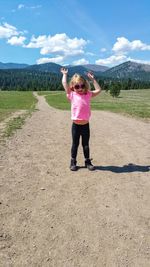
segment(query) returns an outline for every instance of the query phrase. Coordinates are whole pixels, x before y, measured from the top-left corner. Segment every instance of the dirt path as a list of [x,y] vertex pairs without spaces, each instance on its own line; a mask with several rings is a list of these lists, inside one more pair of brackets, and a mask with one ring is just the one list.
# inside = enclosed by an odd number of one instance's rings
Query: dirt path
[[[91,127],[91,155],[94,159],[93,163],[97,166],[93,173],[84,168],[80,168],[77,172],[71,172],[68,167],[70,162],[70,147],[71,143],[70,130],[71,125],[70,112],[56,110],[49,107],[41,95],[38,104],[38,111],[34,112],[31,118],[28,118],[22,130],[18,130],[14,136],[9,139],[5,147],[1,147],[0,206],[1,217],[0,228],[0,266],[19,267],[41,267],[45,266],[56,267],[135,267],[150,267],[150,174],[149,170],[150,160],[150,124],[130,118],[107,112],[92,112]],[[78,160],[78,165],[83,166],[82,150],[80,146]]]

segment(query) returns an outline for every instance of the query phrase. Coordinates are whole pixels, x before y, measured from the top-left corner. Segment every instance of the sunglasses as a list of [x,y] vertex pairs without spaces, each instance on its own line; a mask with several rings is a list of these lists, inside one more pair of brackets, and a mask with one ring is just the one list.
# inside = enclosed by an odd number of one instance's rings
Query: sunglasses
[[82,89],[86,88],[85,87],[85,84],[77,84],[74,86],[74,90],[75,88],[77,90],[81,88]]

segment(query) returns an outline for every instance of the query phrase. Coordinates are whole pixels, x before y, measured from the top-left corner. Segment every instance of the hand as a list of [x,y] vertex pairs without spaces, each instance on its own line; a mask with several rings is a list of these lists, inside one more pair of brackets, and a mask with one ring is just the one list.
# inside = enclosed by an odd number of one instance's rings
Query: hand
[[62,74],[67,74],[68,73],[68,69],[62,67],[60,71],[61,71]]
[[87,75],[90,80],[94,80],[94,75],[90,70],[87,74]]

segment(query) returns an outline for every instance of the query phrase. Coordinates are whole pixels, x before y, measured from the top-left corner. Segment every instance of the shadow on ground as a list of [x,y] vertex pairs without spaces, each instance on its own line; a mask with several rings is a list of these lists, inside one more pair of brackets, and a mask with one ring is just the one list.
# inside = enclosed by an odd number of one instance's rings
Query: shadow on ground
[[124,173],[139,172],[149,172],[150,170],[150,165],[146,166],[138,165],[131,163],[129,163],[129,164],[121,166],[95,166],[96,171],[97,170],[104,171],[110,171],[116,173]]

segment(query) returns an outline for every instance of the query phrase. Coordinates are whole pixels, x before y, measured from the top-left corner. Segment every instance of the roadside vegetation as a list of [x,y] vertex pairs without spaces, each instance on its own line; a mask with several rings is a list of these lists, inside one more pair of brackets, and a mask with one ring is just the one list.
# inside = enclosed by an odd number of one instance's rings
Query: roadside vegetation
[[28,92],[6,91],[0,91],[0,122],[7,120],[5,127],[3,130],[2,136],[10,136],[16,129],[21,128],[27,116],[29,116],[35,109],[35,105],[37,101],[32,92]]

